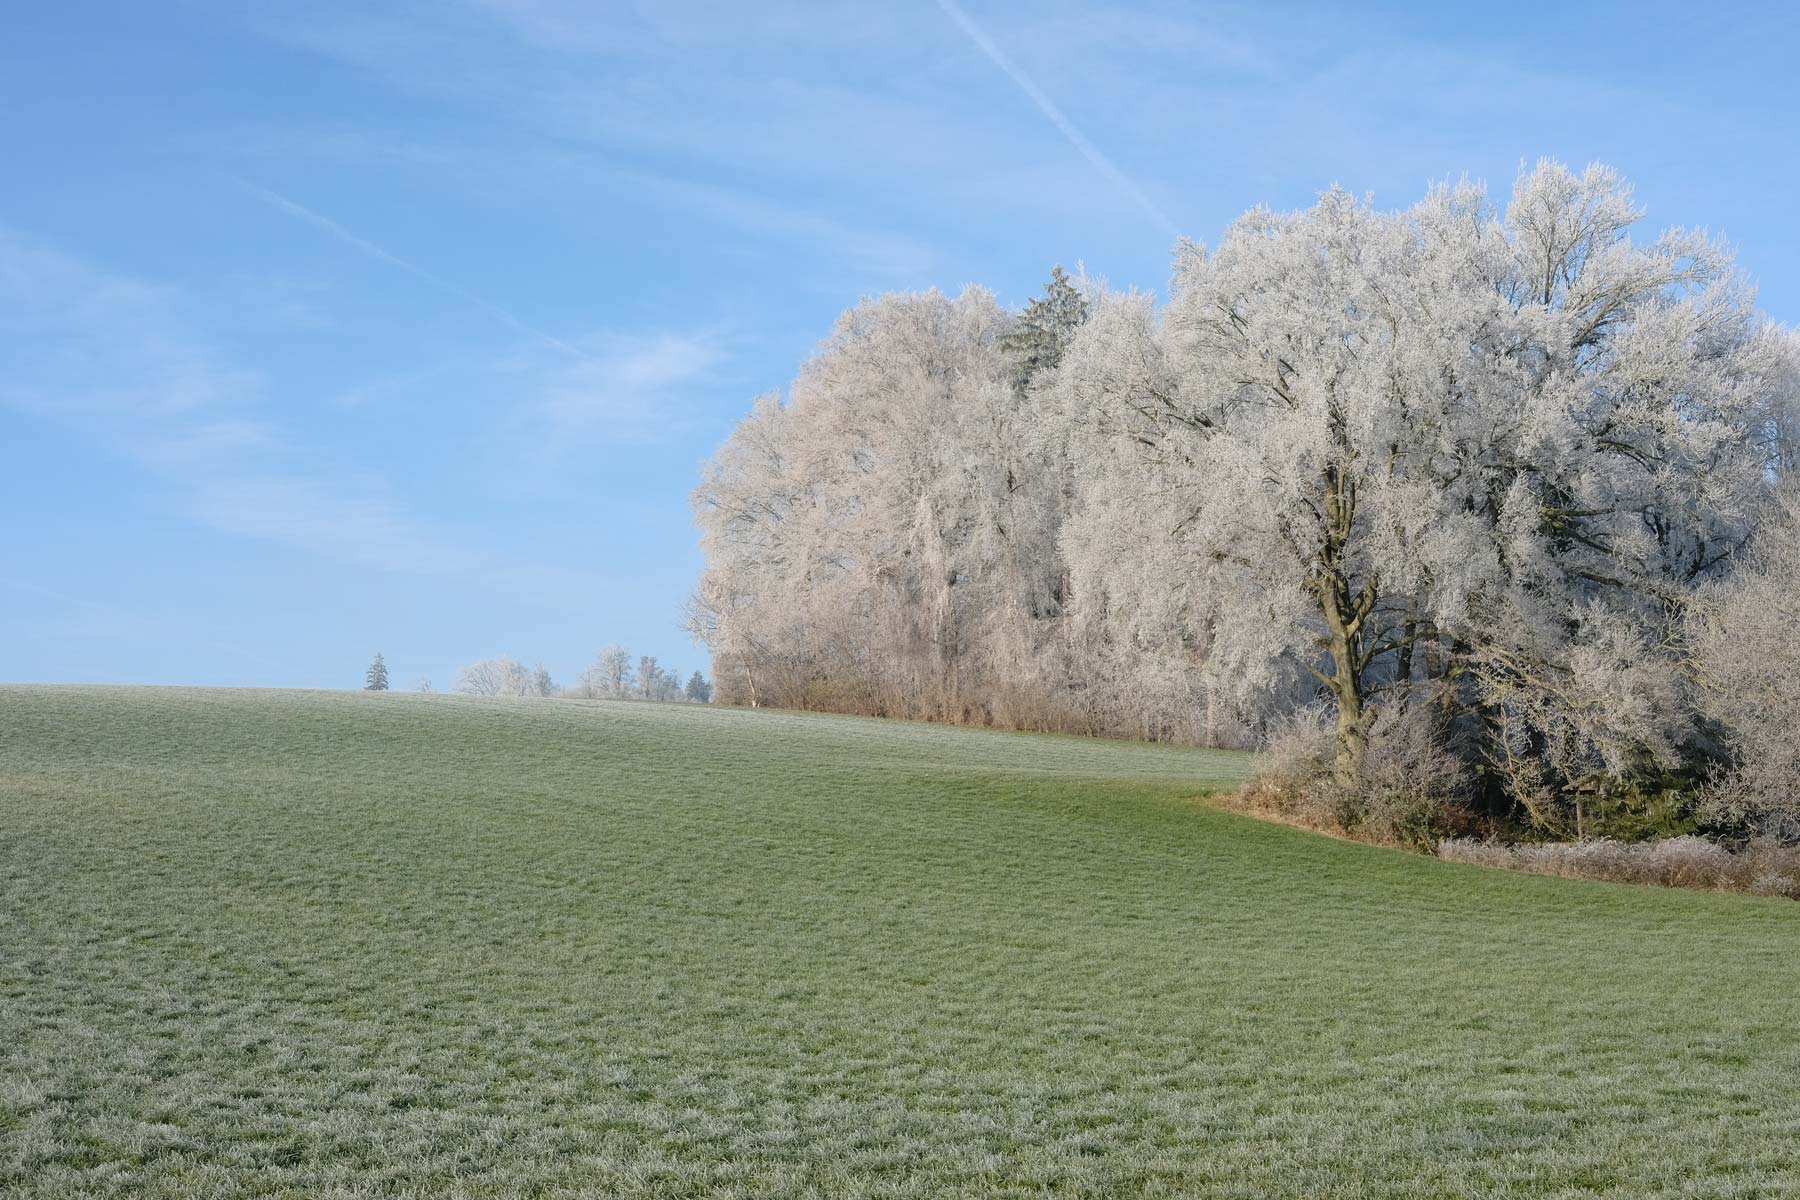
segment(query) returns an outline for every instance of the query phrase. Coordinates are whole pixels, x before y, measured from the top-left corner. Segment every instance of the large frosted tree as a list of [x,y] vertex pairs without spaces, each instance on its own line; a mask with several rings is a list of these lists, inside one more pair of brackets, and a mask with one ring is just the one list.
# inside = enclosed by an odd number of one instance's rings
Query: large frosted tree
[[1099,575],[1152,570],[1164,594],[1192,596],[1204,614],[1211,667],[1241,688],[1275,686],[1284,670],[1314,676],[1335,708],[1339,778],[1354,776],[1369,734],[1372,699],[1433,683],[1487,761],[1527,803],[1587,772],[1623,774],[1646,763],[1672,764],[1688,731],[1672,657],[1653,652],[1667,634],[1669,610],[1743,542],[1758,513],[1765,478],[1755,427],[1776,373],[1781,337],[1760,324],[1724,250],[1700,235],[1673,232],[1639,244],[1629,234],[1639,214],[1612,172],[1544,164],[1522,175],[1503,214],[1474,185],[1438,188],[1411,210],[1386,214],[1337,190],[1303,213],[1247,213],[1212,252],[1184,248],[1164,314],[1133,298],[1108,298],[1109,315],[1089,323],[1060,382],[1071,406],[1132,449],[1096,494],[1155,508],[1154,543],[1125,555],[1078,529],[1070,534]]

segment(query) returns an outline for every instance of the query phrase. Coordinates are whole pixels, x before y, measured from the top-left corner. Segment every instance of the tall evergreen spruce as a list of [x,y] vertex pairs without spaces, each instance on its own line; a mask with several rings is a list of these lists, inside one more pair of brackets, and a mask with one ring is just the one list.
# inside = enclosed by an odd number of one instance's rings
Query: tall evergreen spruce
[[1057,366],[1076,332],[1089,316],[1087,302],[1060,266],[1056,265],[1042,297],[1031,300],[1019,315],[1015,329],[1001,339],[1001,348],[1015,359],[1015,383],[1023,391],[1036,376]]
[[384,691],[389,690],[389,683],[388,672],[382,655],[378,652],[369,666],[365,676],[364,690],[375,691]]

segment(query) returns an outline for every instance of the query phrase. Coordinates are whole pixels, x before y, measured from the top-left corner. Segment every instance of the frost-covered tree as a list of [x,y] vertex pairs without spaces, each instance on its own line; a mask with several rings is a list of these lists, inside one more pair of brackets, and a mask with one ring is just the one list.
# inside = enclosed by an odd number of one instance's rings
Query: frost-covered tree
[[1699,235],[1675,232],[1638,244],[1628,234],[1639,213],[1611,171],[1544,164],[1522,175],[1504,215],[1472,184],[1438,188],[1411,210],[1386,214],[1335,190],[1305,213],[1247,213],[1212,253],[1183,249],[1166,313],[1135,297],[1112,298],[1078,338],[1059,383],[1069,407],[1131,449],[1083,519],[1131,523],[1120,507],[1151,503],[1158,521],[1142,551],[1124,555],[1083,529],[1068,539],[1099,578],[1147,570],[1157,592],[1190,600],[1214,676],[1242,688],[1280,688],[1284,672],[1312,676],[1335,705],[1339,778],[1356,773],[1375,697],[1429,683],[1452,706],[1489,766],[1527,803],[1589,774],[1621,776],[1646,764],[1673,765],[1687,736],[1674,661],[1651,650],[1667,639],[1669,606],[1723,563],[1754,522],[1762,476],[1753,427],[1772,380],[1777,339],[1759,323],[1723,249]]
[[1770,335],[1775,341],[1776,375],[1780,382],[1766,396],[1760,419],[1762,438],[1772,475],[1790,482],[1800,478],[1800,330],[1770,330]]
[[632,686],[631,656],[625,647],[610,643],[598,652],[594,662],[580,674],[576,691],[586,698],[620,698],[626,695]]
[[1800,633],[1800,504],[1800,493],[1791,493],[1782,501],[1734,575],[1709,587],[1690,613],[1693,649],[1703,711],[1718,723],[1730,751],[1732,767],[1715,788],[1714,803],[1729,819],[1744,820],[1800,841]]
[[389,691],[388,671],[382,655],[378,651],[366,671],[365,676],[364,690],[375,691]]
[[509,656],[497,656],[469,665],[459,673],[455,691],[471,695],[547,698],[556,696],[556,687],[546,668],[540,663],[528,669]]
[[715,682],[731,700],[954,719],[990,719],[1001,688],[1029,680],[1037,651],[1033,620],[1054,611],[1059,580],[1053,519],[1062,498],[1053,472],[1038,469],[1042,439],[1014,384],[1014,363],[1001,344],[1014,321],[987,293],[972,289],[952,301],[936,293],[880,297],[851,310],[795,381],[787,402],[765,396],[708,465],[694,501],[709,565],[690,607],[689,628],[713,650]]
[[506,655],[481,660],[462,669],[457,680],[455,691],[468,695],[525,697],[537,694],[532,674],[515,660]]

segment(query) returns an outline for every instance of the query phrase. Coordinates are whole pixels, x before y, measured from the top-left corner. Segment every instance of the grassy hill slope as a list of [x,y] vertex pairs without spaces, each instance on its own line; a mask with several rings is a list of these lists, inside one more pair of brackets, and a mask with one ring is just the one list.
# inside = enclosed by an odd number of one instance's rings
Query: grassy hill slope
[[1244,759],[1220,753],[789,714],[616,703],[479,701],[426,696],[154,689],[0,688],[0,1195],[1078,1196],[1800,1195],[1800,904],[1502,874],[1318,837],[1203,807],[1193,797],[1241,776]]

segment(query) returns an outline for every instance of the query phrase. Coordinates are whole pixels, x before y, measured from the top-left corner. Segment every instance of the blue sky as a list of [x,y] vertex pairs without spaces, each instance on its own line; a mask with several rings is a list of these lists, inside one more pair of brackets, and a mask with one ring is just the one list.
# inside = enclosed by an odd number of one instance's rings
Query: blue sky
[[570,0],[15,5],[0,43],[0,608],[0,680],[355,686],[372,651],[385,652],[399,686],[451,684],[458,664],[505,652],[570,678],[609,640],[688,670],[706,661],[676,625],[699,566],[686,502],[698,465],[760,393],[783,386],[841,308],[880,291],[983,283],[1018,305],[1059,261],[1123,286],[1161,289],[1176,232],[1208,241],[1249,205],[1301,206],[1332,182],[1398,207],[1441,177],[1481,177],[1503,195],[1522,159],[1606,160],[1632,179],[1651,226],[1703,225],[1731,240],[1777,320],[1800,321],[1800,143],[1795,10],[1698,6],[1248,6],[1012,4],[584,4]]

